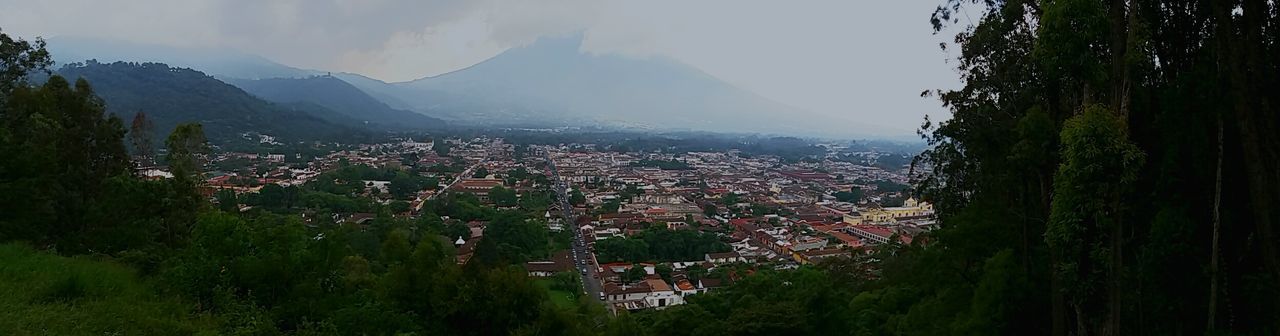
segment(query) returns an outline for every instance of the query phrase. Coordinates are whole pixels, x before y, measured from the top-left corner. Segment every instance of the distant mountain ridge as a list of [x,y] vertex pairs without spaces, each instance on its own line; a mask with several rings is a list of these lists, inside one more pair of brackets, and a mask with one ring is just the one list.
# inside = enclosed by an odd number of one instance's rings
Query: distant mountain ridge
[[[468,67],[447,73],[406,82],[389,83],[356,74],[336,73],[332,75],[384,104],[391,110],[409,111],[466,124],[493,125],[554,125],[619,127],[637,129],[693,130],[793,134],[829,133],[840,128],[806,111],[778,103],[732,85],[685,64],[663,57],[636,58],[612,54],[594,54],[581,51],[582,33],[542,39],[528,45],[510,49],[496,56]],[[400,124],[419,124],[419,118],[381,108],[362,107],[357,115],[354,108],[340,106],[326,94],[300,92],[302,86],[316,84],[303,81],[248,81],[244,79],[305,78],[326,74],[322,71],[293,68],[255,56],[221,50],[211,51],[66,39],[50,39],[50,47],[58,61],[86,58],[133,60],[167,60],[207,72],[218,78],[276,102],[304,102],[326,107],[359,120],[374,122],[396,121]],[[336,83],[325,83],[325,90],[337,87]],[[300,87],[288,89],[286,83]]]
[[385,129],[406,129],[411,130],[443,127],[444,121],[409,111],[395,109],[345,81],[331,76],[324,75],[304,78],[277,78],[253,80],[235,79],[228,80],[229,84],[235,85],[256,96],[269,101],[280,103],[312,103],[344,115],[347,117]]
[[72,80],[85,78],[99,97],[103,99],[108,112],[119,116],[128,123],[139,111],[145,112],[155,125],[158,139],[163,139],[178,123],[197,122],[202,124],[208,137],[216,142],[239,138],[242,133],[255,132],[292,140],[306,140],[356,136],[368,133],[354,120],[318,106],[274,104],[257,98],[234,86],[225,83],[198,71],[155,63],[91,62],[64,65],[57,73]]
[[321,71],[302,69],[284,65],[259,56],[220,48],[185,48],[111,40],[105,40],[72,36],[49,38],[47,47],[58,64],[81,62],[92,59],[102,63],[110,63],[118,61],[146,63],[162,63],[175,67],[196,69],[216,78],[258,79],[267,78],[295,78],[325,74]]
[[444,117],[494,122],[557,120],[567,122],[660,129],[688,129],[717,131],[800,132],[822,125],[821,121],[806,117],[805,111],[778,103],[741,89],[685,64],[663,57],[636,58],[612,54],[592,54],[581,50],[582,34],[572,34],[567,36],[543,38],[529,45],[511,49],[477,64],[447,73],[406,82],[387,83],[351,74],[337,75],[361,89],[398,100],[413,110]]

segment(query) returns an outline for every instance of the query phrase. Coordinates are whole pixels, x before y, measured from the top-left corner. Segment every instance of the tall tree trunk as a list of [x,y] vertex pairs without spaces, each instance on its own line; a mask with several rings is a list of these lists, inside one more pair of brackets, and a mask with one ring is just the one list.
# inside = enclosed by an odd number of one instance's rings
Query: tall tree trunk
[[1220,211],[1222,187],[1222,170],[1224,151],[1224,132],[1222,112],[1218,112],[1218,124],[1217,128],[1218,134],[1217,144],[1218,156],[1216,166],[1215,195],[1214,196],[1211,251],[1210,268],[1210,273],[1211,279],[1208,306],[1208,316],[1207,320],[1208,326],[1205,334],[1207,334],[1216,329],[1216,305],[1218,292],[1219,278],[1219,270],[1220,250],[1219,246],[1220,232]]
[[[1067,315],[1068,313],[1066,299],[1060,274],[1052,268],[1050,272],[1051,310],[1051,336],[1067,336]],[[1061,261],[1061,257],[1058,253],[1050,251],[1051,261],[1050,265],[1058,265]]]
[[[1129,68],[1126,55],[1130,49],[1129,43],[1133,40],[1131,26],[1135,17],[1136,8],[1131,3],[1127,5],[1125,0],[1111,0],[1109,11],[1112,39],[1111,51],[1112,55],[1112,107],[1127,131],[1129,123]],[[1117,335],[1121,333],[1123,302],[1122,276],[1124,253],[1124,218],[1120,211],[1123,195],[1116,194],[1112,203],[1115,213],[1110,234],[1110,267],[1108,271],[1108,312],[1105,323],[1099,327],[1101,335]]]
[[1280,251],[1274,229],[1276,219],[1275,206],[1280,203],[1280,142],[1276,132],[1277,121],[1268,96],[1262,94],[1260,86],[1271,81],[1263,76],[1276,76],[1263,67],[1262,62],[1263,26],[1267,24],[1266,20],[1268,7],[1264,0],[1245,0],[1243,6],[1242,24],[1245,37],[1236,52],[1238,62],[1233,62],[1236,71],[1232,71],[1233,88],[1240,90],[1233,96],[1237,99],[1236,119],[1240,134],[1246,169],[1249,177],[1249,186],[1253,217],[1263,252],[1262,258],[1265,266],[1275,277],[1280,278]]
[[1275,206],[1280,200],[1280,147],[1275,128],[1277,124],[1267,96],[1255,91],[1255,86],[1266,81],[1260,76],[1275,76],[1261,67],[1258,46],[1262,41],[1262,26],[1266,24],[1265,19],[1267,6],[1263,0],[1245,0],[1242,9],[1243,40],[1237,37],[1233,28],[1233,21],[1228,5],[1220,1],[1214,1],[1213,12],[1217,25],[1215,33],[1222,47],[1220,51],[1225,57],[1218,70],[1224,74],[1229,86],[1229,98],[1232,103],[1235,125],[1239,136],[1249,193],[1250,209],[1261,249],[1261,257],[1266,271],[1280,279],[1280,254],[1274,229],[1276,219]]

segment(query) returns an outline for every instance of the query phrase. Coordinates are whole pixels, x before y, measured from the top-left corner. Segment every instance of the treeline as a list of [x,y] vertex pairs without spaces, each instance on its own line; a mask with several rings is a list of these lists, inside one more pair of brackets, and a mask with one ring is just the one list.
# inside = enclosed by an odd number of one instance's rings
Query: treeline
[[721,241],[717,235],[693,230],[669,230],[665,228],[653,228],[629,237],[616,237],[595,241],[595,253],[600,263],[624,261],[625,262],[668,262],[704,260],[707,253],[727,252],[732,250],[729,245]]
[[240,146],[256,143],[258,139],[244,139],[241,134],[250,132],[273,135],[284,142],[323,140],[347,142],[368,141],[377,135],[362,127],[362,122],[317,105],[304,103],[288,104],[274,104],[255,97],[238,88],[195,70],[171,67],[158,63],[101,63],[89,61],[63,65],[55,74],[72,79],[83,78],[93,83],[99,97],[107,103],[107,112],[130,121],[139,111],[147,113],[162,134],[172,131],[178,124],[195,121],[201,122],[211,140],[218,144],[233,144]]
[[671,160],[646,160],[648,159],[635,162],[630,165],[640,167],[655,167],[664,170],[689,170],[693,169],[689,164],[681,161]]
[[1280,34],[1275,33],[1280,14],[1274,1],[1246,0],[1193,2],[1080,0],[975,2],[951,0],[937,10],[932,21],[939,31],[972,18],[973,25],[956,35],[963,88],[935,93],[952,112],[950,121],[926,124],[922,132],[932,147],[920,157],[931,169],[920,176],[916,191],[938,208],[942,229],[930,234],[928,247],[910,248],[885,261],[884,287],[869,294],[898,296],[900,304],[884,311],[883,329],[899,321],[920,321],[913,333],[950,334],[982,329],[1004,334],[1095,335],[1280,334],[1280,238],[1275,234],[1280,191],[1280,91]]
[[818,158],[826,152],[824,148],[816,145],[808,140],[794,137],[772,137],[753,135],[739,135],[698,132],[674,132],[658,134],[617,131],[582,130],[571,132],[545,132],[514,130],[472,130],[457,129],[448,131],[452,136],[466,137],[491,136],[503,138],[507,142],[518,146],[537,145],[586,144],[608,144],[597,149],[615,152],[651,152],[674,153],[699,152],[726,152],[732,150],[738,150],[748,155],[769,155],[778,156],[791,161],[798,161],[805,158]]

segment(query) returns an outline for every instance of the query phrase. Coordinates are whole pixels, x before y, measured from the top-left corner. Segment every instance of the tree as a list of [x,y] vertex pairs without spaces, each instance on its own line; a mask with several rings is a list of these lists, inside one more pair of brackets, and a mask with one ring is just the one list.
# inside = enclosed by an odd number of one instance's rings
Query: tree
[[659,264],[655,266],[655,273],[661,277],[665,282],[671,283],[673,279],[672,276],[674,271],[670,265],[671,264],[662,263],[664,264]]
[[582,205],[586,203],[586,198],[584,194],[579,190],[575,189],[570,192],[569,200],[570,204],[577,206]]
[[130,144],[134,150],[134,155],[140,164],[145,165],[150,165],[154,164],[153,132],[154,126],[143,111],[139,111],[134,117],[130,125],[128,135]]
[[397,172],[388,185],[388,191],[395,199],[408,199],[424,187],[422,179],[416,176],[413,176],[403,172]]
[[239,212],[239,202],[234,190],[228,189],[221,189],[216,194],[216,199],[220,210],[227,212]]
[[411,208],[411,204],[409,202],[401,200],[391,201],[387,206],[389,211],[399,214],[401,213],[405,213],[409,212]]
[[[0,108],[0,154],[8,159],[0,160],[0,209],[0,237],[43,241],[47,238],[67,237],[86,227],[83,216],[102,198],[111,196],[104,193],[105,184],[113,178],[129,174],[129,161],[123,144],[124,128],[119,118],[105,115],[104,108],[86,81],[78,80],[73,86],[60,76],[52,76],[40,87],[27,87],[20,82],[2,83],[0,87],[11,87],[12,92],[0,92],[3,102]],[[45,53],[40,50],[25,50],[20,44],[0,44],[0,59],[20,64],[3,64],[4,72],[25,68],[36,60],[27,59]],[[6,81],[21,80],[11,74],[0,74]],[[14,43],[6,36],[0,36],[1,42]]]
[[29,74],[44,71],[53,64],[52,58],[47,50],[43,39],[37,39],[33,41],[28,41],[21,39],[16,39],[0,31],[0,106],[5,105],[5,98],[15,89],[26,85],[26,78]]
[[476,250],[477,258],[482,253],[490,255],[497,264],[518,263],[545,257],[549,255],[549,247],[547,229],[545,223],[527,220],[522,213],[514,211],[506,211],[496,214],[486,227],[484,237]]
[[619,199],[612,199],[601,204],[600,213],[604,214],[608,214],[617,213],[621,205]]
[[838,201],[845,202],[855,203],[861,200],[863,196],[863,191],[859,188],[855,186],[850,189],[852,190],[846,191],[836,192],[834,195]]
[[725,206],[731,207],[735,205],[740,202],[738,194],[733,192],[729,192],[723,197],[722,202]]
[[517,205],[519,200],[517,193],[513,190],[505,188],[501,186],[494,186],[489,192],[489,198],[497,207],[513,207]]
[[595,243],[596,255],[600,262],[612,262],[623,261],[632,262],[647,261],[649,258],[649,248],[648,243],[641,239],[619,238],[609,238],[611,239],[600,240]]
[[209,147],[201,124],[181,124],[172,132],[166,140],[166,160],[172,174],[180,181],[194,184],[200,182],[203,173],[202,169],[205,157],[209,152]]
[[560,272],[553,275],[551,281],[551,289],[567,292],[572,294],[576,297],[582,293],[581,277],[576,272]]
[[623,281],[626,283],[632,283],[637,282],[643,280],[647,277],[647,272],[644,266],[636,264],[634,264],[626,270],[622,276]]
[[475,171],[472,177],[475,178],[485,178],[489,175],[489,171],[484,167],[480,167],[475,170]]
[[[1123,124],[1107,110],[1095,106],[1086,108],[1083,114],[1068,120],[1062,132],[1062,163],[1055,177],[1055,190],[1050,221],[1044,237],[1059,266],[1055,275],[1064,285],[1075,313],[1074,319],[1097,334],[1107,329],[1106,323],[1120,323],[1109,319],[1105,313],[1119,307],[1111,307],[1092,293],[1106,291],[1108,286],[1119,286],[1120,266],[1117,256],[1124,231],[1121,217],[1117,215],[1127,210],[1123,206],[1144,158],[1142,152],[1134,145],[1126,140]],[[1082,311],[1097,315],[1083,315]]]
[[433,150],[438,156],[445,157],[449,156],[450,149],[450,145],[445,141],[439,139],[433,140]]
[[702,265],[698,264],[693,264],[686,267],[685,271],[686,275],[691,282],[697,283],[701,279],[707,276],[707,272]]
[[703,212],[704,216],[709,217],[714,217],[718,214],[716,205],[709,203],[703,205]]

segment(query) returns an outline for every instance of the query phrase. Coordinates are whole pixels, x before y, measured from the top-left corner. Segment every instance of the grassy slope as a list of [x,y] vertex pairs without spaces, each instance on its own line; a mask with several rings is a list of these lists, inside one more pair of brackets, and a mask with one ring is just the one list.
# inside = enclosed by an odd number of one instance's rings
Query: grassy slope
[[0,244],[0,308],[0,335],[167,335],[212,334],[214,324],[211,319],[191,316],[189,308],[175,300],[158,297],[130,268],[109,262],[91,260],[86,258],[69,258],[36,251],[26,246],[15,244]]
[[572,293],[551,289],[551,281],[548,279],[538,279],[534,281],[537,286],[547,291],[549,299],[558,307],[563,308],[569,308],[571,309],[576,307],[576,300]]

